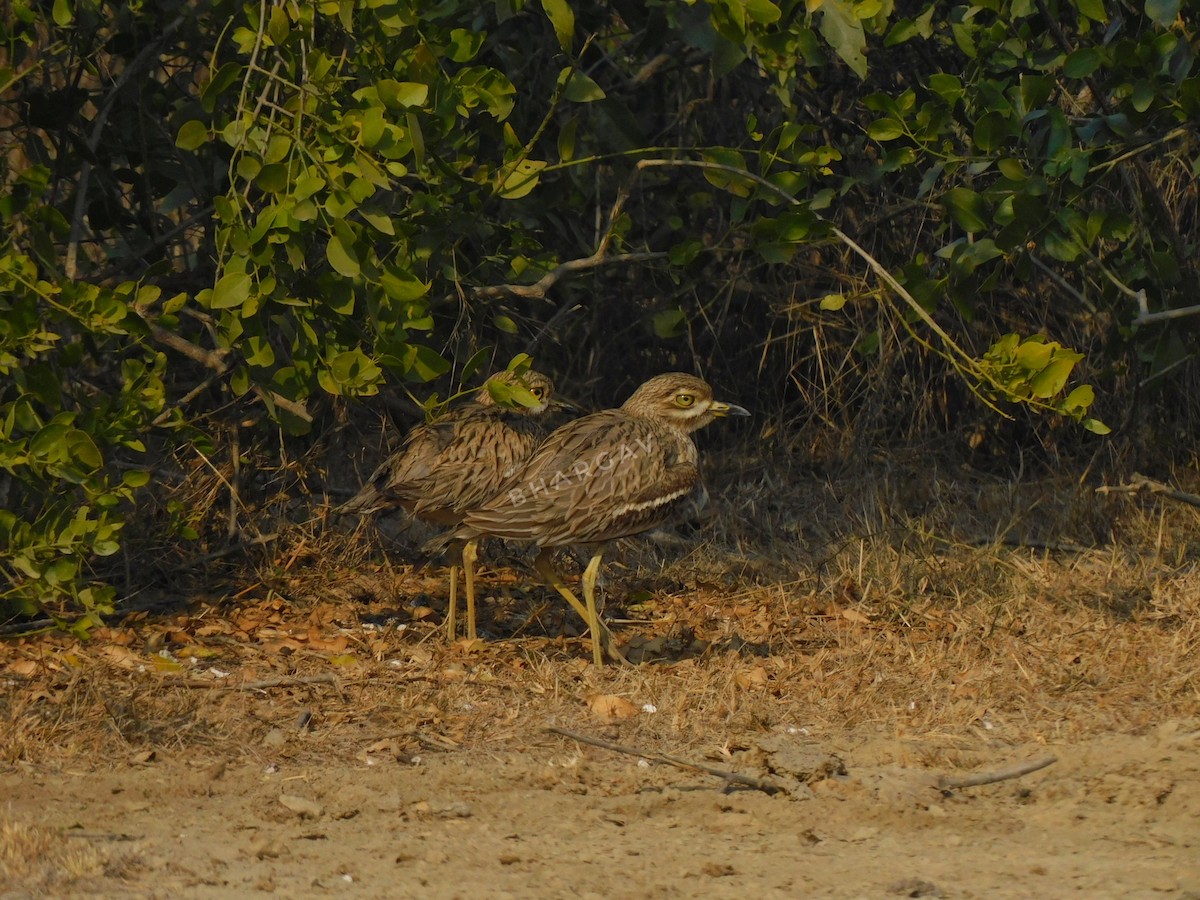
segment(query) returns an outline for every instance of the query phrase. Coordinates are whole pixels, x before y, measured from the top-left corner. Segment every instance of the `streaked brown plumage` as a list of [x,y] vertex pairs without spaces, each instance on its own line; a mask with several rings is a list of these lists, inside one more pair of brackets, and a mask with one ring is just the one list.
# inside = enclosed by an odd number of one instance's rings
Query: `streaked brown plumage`
[[[528,460],[506,488],[484,504],[467,512],[452,538],[473,541],[484,535],[534,543],[539,549],[538,570],[587,621],[592,632],[594,661],[601,663],[601,647],[612,657],[621,658],[609,633],[595,613],[594,588],[605,542],[642,533],[672,520],[703,491],[698,466],[698,452],[690,434],[718,417],[750,414],[741,407],[713,400],[711,387],[701,379],[685,373],[667,373],[648,380],[620,407],[585,416],[556,429]],[[549,561],[549,549],[569,545],[599,545],[583,575],[584,606],[562,583]]]
[[[553,381],[538,372],[528,371],[519,375],[505,371],[488,380],[527,388],[537,405],[508,407],[496,403],[486,383],[467,405],[452,411],[433,422],[415,427],[408,435],[401,449],[382,462],[354,497],[335,509],[336,513],[366,515],[400,507],[416,518],[437,525],[457,525],[467,511],[479,506],[500,491],[535,450],[548,431],[541,421],[553,402]],[[468,539],[462,553],[467,585],[468,637],[475,638],[474,579],[475,540]],[[453,640],[456,625],[457,569],[452,567],[450,604],[447,617],[447,634]]]

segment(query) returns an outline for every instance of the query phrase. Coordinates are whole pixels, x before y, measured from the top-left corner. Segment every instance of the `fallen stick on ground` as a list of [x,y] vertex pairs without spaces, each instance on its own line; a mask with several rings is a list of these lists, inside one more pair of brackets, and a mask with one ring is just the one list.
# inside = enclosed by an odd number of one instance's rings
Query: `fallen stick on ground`
[[977,773],[972,775],[954,776],[942,775],[937,779],[937,788],[945,791],[989,784],[1020,777],[1040,770],[1057,762],[1057,758],[1052,756],[1019,764],[1006,769]]
[[1111,493],[1137,493],[1145,491],[1155,494],[1159,494],[1183,503],[1200,507],[1200,495],[1185,492],[1135,473],[1127,484],[1123,485],[1103,486],[1096,488],[1096,493],[1106,494]]
[[259,690],[274,687],[280,687],[324,683],[338,685],[338,678],[333,673],[323,673],[315,675],[299,676],[285,676],[248,682],[230,684],[217,681],[208,681],[193,679],[176,682],[181,686],[191,688],[199,688],[233,690]]
[[771,781],[716,768],[667,755],[648,752],[634,748],[630,748],[601,739],[585,735],[555,726],[546,726],[546,731],[607,750],[663,763],[682,769],[696,771],[722,779],[728,784],[737,784],[753,788],[770,795],[782,792],[783,788]]

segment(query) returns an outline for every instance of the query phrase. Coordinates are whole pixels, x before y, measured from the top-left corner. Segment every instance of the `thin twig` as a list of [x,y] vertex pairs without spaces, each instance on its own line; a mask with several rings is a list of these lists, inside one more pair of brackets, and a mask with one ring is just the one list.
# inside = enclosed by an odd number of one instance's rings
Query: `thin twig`
[[1029,260],[1045,275],[1055,282],[1064,290],[1073,295],[1080,304],[1091,313],[1097,313],[1097,307],[1080,291],[1073,286],[1060,274],[1048,265],[1035,253],[1029,253]]
[[1185,317],[1200,314],[1200,304],[1186,307],[1168,309],[1156,312],[1142,312],[1130,323],[1134,325],[1141,325],[1159,321],[1171,320]]
[[204,554],[179,565],[174,571],[180,572],[208,562],[235,554],[256,546],[261,546],[276,540],[280,537],[279,531],[260,535],[256,537],[242,541],[219,550]]
[[284,676],[237,684],[227,684],[196,679],[181,680],[176,682],[179,686],[189,688],[251,691],[277,687],[283,687],[325,683],[338,686],[339,682],[336,676],[330,672],[306,676]]
[[1057,757],[1050,756],[1020,764],[1004,769],[964,776],[953,776],[943,775],[938,778],[937,785],[940,790],[946,791],[989,784],[1021,777],[1043,769],[1057,762]]
[[608,213],[606,222],[593,253],[586,257],[569,260],[558,265],[532,285],[506,284],[477,287],[471,292],[474,297],[480,299],[492,299],[506,297],[543,300],[558,281],[601,266],[621,263],[646,261],[666,258],[669,254],[662,252],[634,252],[610,255],[608,251],[615,234],[618,220],[640,174],[642,166],[637,166],[618,190]]
[[0,624],[0,635],[6,636],[11,635],[24,636],[43,631],[57,626],[57,621],[52,618],[44,618],[25,622],[13,622]]
[[[1022,549],[1076,553],[1085,553],[1096,548],[1084,546],[1070,541],[1054,541],[1006,535],[998,537],[977,536],[965,538],[962,542],[969,546],[984,547],[1000,545]],[[953,545],[954,541],[934,537],[946,543]]]
[[744,785],[771,795],[783,792],[783,788],[773,782],[693,762],[664,754],[657,754],[627,747],[555,726],[548,726],[543,730],[580,742],[615,752],[661,762],[681,769],[695,771],[721,778],[727,783]]
[[[166,330],[148,318],[150,333],[154,340],[184,355],[222,377],[233,367],[236,356],[230,349],[208,350],[173,332]],[[252,391],[267,405],[274,405],[307,422],[312,422],[311,415],[303,403],[299,403],[256,385],[252,385]],[[143,310],[143,317],[149,314]]]
[[668,254],[664,252],[636,252],[606,256],[602,248],[587,257],[570,260],[559,264],[535,283],[530,285],[512,284],[493,285],[478,287],[472,290],[472,295],[478,299],[493,299],[505,297],[528,299],[544,299],[551,288],[559,281],[585,271],[603,266],[631,262],[637,262],[665,258]]
[[1096,488],[1096,493],[1104,494],[1115,493],[1134,493],[1147,492],[1159,495],[1190,505],[1200,507],[1200,496],[1177,489],[1135,473],[1131,477],[1130,482],[1124,485],[1103,486]]

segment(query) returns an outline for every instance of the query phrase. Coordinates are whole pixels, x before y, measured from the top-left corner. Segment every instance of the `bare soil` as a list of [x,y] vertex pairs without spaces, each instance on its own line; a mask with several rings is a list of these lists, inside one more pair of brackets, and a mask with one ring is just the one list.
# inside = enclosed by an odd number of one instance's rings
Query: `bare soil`
[[[609,566],[609,617],[636,666],[595,668],[574,615],[497,555],[483,572],[482,641],[445,643],[445,578],[369,553],[347,566],[304,537],[273,548],[261,569],[210,593],[183,579],[148,608],[82,641],[58,634],[7,639],[0,667],[0,897],[238,897],[269,893],[290,897],[1081,897],[1200,898],[1200,575],[1193,558],[1194,514],[1172,521],[1149,500],[1112,519],[1122,541],[1089,549],[1061,529],[1027,546],[889,537],[860,519],[837,527],[842,537],[818,562],[753,564],[752,554],[705,545],[665,550],[655,562]],[[1057,760],[1039,771],[971,787],[952,781],[1051,757]],[[758,788],[663,760],[665,756],[758,780]],[[601,748],[592,739],[633,748],[632,755]]]

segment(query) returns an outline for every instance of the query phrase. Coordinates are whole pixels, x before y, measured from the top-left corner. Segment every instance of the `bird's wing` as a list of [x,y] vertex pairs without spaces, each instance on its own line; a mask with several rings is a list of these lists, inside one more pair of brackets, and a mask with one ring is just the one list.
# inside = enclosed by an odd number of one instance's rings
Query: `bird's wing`
[[414,484],[421,497],[412,511],[419,515],[427,510],[444,509],[460,514],[489,500],[513,477],[544,436],[544,432],[526,416],[501,409],[486,409],[459,422],[452,440],[432,459],[427,471]]
[[465,515],[465,527],[507,539],[531,541],[543,546],[599,542],[640,533],[671,518],[677,506],[686,500],[698,480],[696,447],[687,436],[613,409],[574,421],[552,433],[506,489],[482,507]]
[[402,447],[379,465],[357,494],[339,508],[339,512],[364,514],[403,505],[416,515],[425,516],[457,513],[486,501],[530,453],[542,435],[535,424],[518,414],[471,404],[430,423],[417,426],[409,432]]

